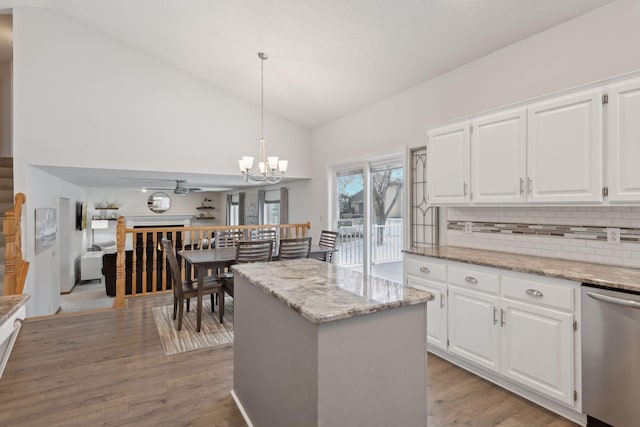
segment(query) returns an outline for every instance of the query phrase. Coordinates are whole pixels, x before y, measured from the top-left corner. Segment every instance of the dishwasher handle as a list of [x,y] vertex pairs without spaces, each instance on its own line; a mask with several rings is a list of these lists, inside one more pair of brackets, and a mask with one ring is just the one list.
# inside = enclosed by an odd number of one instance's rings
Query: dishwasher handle
[[587,292],[587,295],[594,299],[618,305],[620,305],[636,309],[640,309],[640,302],[632,300],[617,298],[605,295],[591,292]]

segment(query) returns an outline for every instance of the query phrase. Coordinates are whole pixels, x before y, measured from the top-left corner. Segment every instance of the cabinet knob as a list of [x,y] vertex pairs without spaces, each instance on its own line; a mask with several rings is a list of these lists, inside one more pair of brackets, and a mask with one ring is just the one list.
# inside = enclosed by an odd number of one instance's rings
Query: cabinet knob
[[524,179],[522,178],[520,178],[519,185],[520,183],[519,191],[520,189],[520,194],[523,194],[524,192]]
[[543,293],[541,291],[534,289],[528,289],[524,292],[528,295],[535,297],[543,297]]
[[528,176],[527,187],[527,191],[530,195],[532,193],[533,187],[532,179],[529,177]]
[[465,181],[463,184],[463,196],[466,196],[467,194],[467,187],[468,185]]
[[472,284],[475,284],[479,281],[474,277],[470,276],[466,276],[468,277],[465,277],[465,281]]
[[420,267],[419,270],[420,272],[425,273],[429,273],[430,271],[430,269],[426,267]]

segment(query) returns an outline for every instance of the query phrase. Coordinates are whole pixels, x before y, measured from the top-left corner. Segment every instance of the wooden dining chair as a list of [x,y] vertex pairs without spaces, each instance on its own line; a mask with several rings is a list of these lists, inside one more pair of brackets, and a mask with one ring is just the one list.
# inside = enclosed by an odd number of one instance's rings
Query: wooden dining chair
[[279,260],[284,260],[304,258],[309,258],[311,248],[311,244],[312,238],[307,236],[306,238],[288,239],[281,239],[279,247]]
[[[269,239],[261,240],[239,241],[236,247],[236,256],[235,263],[237,264],[259,262],[267,262],[272,260],[273,246],[273,241]],[[232,297],[234,296],[234,281],[233,272],[227,272],[220,276],[224,286],[224,291]],[[222,300],[224,297],[224,292],[222,295]]]
[[243,230],[228,230],[226,231],[221,231],[217,232],[215,244],[215,248],[222,248],[235,247],[243,238]]
[[[173,319],[178,319],[177,331],[182,329],[183,312],[185,299],[187,302],[187,310],[188,312],[190,298],[197,297],[198,291],[198,285],[197,281],[183,281],[181,277],[181,273],[174,248],[172,242],[167,239],[162,239],[161,242],[166,255],[173,278],[173,289],[174,293],[173,310]],[[214,295],[218,295],[219,322],[223,324],[224,308],[224,293],[223,282],[214,276],[209,276],[204,280],[203,287],[203,295],[211,294],[211,302],[212,312],[215,312]],[[197,314],[201,317],[201,312]]]
[[275,229],[255,229],[257,230],[252,230],[251,237],[252,235],[252,240],[266,240],[268,239],[273,241],[276,242],[276,238],[277,234]]
[[[338,241],[338,233],[334,231],[322,230],[321,233],[320,239],[318,244],[319,246],[328,248],[335,249],[337,245]],[[331,263],[332,261],[333,253],[329,253],[324,256],[323,260]]]

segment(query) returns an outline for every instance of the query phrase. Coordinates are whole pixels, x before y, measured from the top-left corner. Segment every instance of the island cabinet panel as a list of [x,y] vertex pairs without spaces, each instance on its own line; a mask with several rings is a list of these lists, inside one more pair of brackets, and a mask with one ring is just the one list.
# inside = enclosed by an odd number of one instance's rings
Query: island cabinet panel
[[501,370],[502,374],[525,385],[552,397],[568,405],[573,406],[574,374],[573,365],[574,353],[573,315],[503,298],[502,305],[502,315],[503,319],[502,338]]
[[447,290],[447,285],[444,283],[440,283],[430,280],[420,279],[412,276],[408,276],[407,281],[407,285],[430,292],[434,297],[434,301],[429,303],[427,313],[427,343],[431,346],[446,350],[447,346]]
[[468,204],[470,200],[470,180],[469,157],[470,146],[469,133],[469,122],[464,122],[433,130],[428,133],[427,144],[427,190],[428,203],[435,204],[453,205],[460,204]]
[[476,119],[472,122],[471,145],[471,199],[474,204],[516,204],[525,202],[526,158],[526,109],[522,108]]
[[602,90],[597,89],[528,106],[527,166],[528,178],[527,189],[528,193],[527,198],[530,203],[565,203],[602,202],[602,152],[603,148],[602,137]]
[[426,345],[424,327],[426,321],[424,305],[387,311],[321,325],[319,329],[318,344],[318,426],[426,426],[426,364],[425,355]]
[[498,297],[472,291],[454,286],[449,286],[449,351],[487,369],[498,371],[499,367],[500,343],[500,329],[497,316],[499,301]]
[[609,103],[607,107],[608,157],[608,194],[610,203],[640,202],[640,167],[638,163],[640,158],[640,79],[608,87]]

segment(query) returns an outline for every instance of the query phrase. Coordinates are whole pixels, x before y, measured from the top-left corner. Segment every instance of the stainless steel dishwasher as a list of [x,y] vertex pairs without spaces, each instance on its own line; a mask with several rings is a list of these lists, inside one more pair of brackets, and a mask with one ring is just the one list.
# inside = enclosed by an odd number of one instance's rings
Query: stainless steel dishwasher
[[602,422],[617,427],[636,427],[640,425],[640,294],[622,291],[616,291],[582,285],[582,348],[583,410],[589,417],[589,426],[600,426]]

